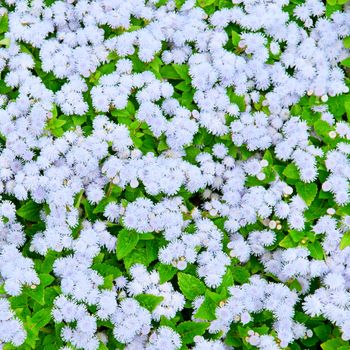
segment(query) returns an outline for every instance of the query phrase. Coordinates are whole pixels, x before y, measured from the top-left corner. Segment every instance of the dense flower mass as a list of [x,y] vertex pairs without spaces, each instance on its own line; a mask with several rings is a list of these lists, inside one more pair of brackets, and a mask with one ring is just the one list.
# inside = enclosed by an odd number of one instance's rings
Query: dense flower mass
[[348,349],[350,345],[350,103],[350,3],[341,0],[1,0],[0,11],[0,349],[87,350],[119,349],[140,350],[325,349]]

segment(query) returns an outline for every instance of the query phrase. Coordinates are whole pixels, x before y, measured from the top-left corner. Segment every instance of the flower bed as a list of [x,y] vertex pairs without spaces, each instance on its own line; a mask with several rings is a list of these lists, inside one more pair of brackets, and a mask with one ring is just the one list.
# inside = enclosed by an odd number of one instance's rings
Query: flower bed
[[0,349],[154,350],[305,349],[344,350],[350,347],[350,158],[350,77],[350,5],[344,0],[194,0],[2,0],[0,10],[0,294]]

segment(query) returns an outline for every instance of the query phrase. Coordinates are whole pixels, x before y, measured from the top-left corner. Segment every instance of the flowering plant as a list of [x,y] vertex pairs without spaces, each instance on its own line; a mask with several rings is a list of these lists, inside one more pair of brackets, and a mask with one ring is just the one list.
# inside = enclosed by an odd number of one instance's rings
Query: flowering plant
[[0,17],[0,349],[87,350],[125,349],[138,350],[322,349],[348,349],[350,337],[350,90],[350,3],[340,0],[1,0]]

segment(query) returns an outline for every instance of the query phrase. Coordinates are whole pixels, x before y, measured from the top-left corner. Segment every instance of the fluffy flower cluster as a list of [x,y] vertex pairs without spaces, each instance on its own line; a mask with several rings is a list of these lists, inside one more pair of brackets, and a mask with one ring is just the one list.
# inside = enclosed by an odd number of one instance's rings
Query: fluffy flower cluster
[[22,322],[17,319],[12,312],[10,307],[10,303],[4,298],[0,298],[0,346],[2,347],[4,343],[10,342],[16,346],[20,346],[24,341],[26,337],[26,332],[24,331]]
[[[230,264],[230,259],[222,250],[222,234],[212,222],[208,219],[200,219],[195,221],[196,231],[192,234],[182,234],[181,237],[173,239],[168,245],[160,250],[159,255],[159,260],[163,263],[168,264],[172,264],[180,270],[186,269],[188,263],[197,263],[198,267],[197,272],[200,277],[203,277],[206,283],[210,287],[215,287],[219,286],[226,271],[226,266]],[[205,250],[198,252],[203,247]]]
[[252,276],[249,283],[245,284],[240,287],[231,287],[230,292],[231,296],[224,305],[216,309],[216,320],[212,321],[209,330],[212,334],[221,331],[226,333],[229,329],[231,322],[240,322],[247,325],[251,320],[251,313],[258,313],[265,309],[271,311],[276,319],[273,326],[276,331],[282,347],[284,347],[294,339],[298,339],[306,334],[306,330],[305,326],[293,320],[294,312],[294,306],[298,299],[297,294],[283,284],[269,283],[256,276]]
[[[182,294],[174,290],[172,284],[168,282],[160,284],[159,272],[153,271],[149,273],[144,265],[138,264],[134,264],[130,270],[132,281],[128,282],[125,286],[127,293],[132,296],[143,294],[149,294],[161,297],[163,298],[152,313],[152,319],[159,320],[163,316],[169,319],[175,317],[176,313],[182,310],[185,303],[185,299]],[[124,277],[119,277],[119,279],[124,279]],[[118,279],[117,284],[118,286]]]

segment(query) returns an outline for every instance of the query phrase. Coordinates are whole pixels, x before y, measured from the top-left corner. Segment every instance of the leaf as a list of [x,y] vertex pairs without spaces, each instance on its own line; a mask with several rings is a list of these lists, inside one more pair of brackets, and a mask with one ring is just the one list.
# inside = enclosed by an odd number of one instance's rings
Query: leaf
[[232,274],[233,280],[242,284],[248,282],[249,280],[250,274],[244,267],[236,266],[232,268]]
[[54,277],[49,274],[44,273],[39,275],[40,283],[39,285],[31,287],[25,287],[24,290],[26,294],[42,306],[45,305],[45,287],[49,286],[55,279]]
[[174,64],[172,65],[177,74],[179,75],[181,79],[186,80],[189,78],[189,69],[188,65],[184,64]]
[[350,231],[346,232],[345,232],[341,240],[340,245],[340,249],[342,250],[347,247],[350,246]]
[[241,39],[240,35],[235,31],[233,29],[231,33],[232,38],[231,40],[233,44],[235,47],[238,46],[239,43]]
[[344,107],[347,115],[347,119],[350,120],[350,101],[345,101],[344,103]]
[[310,252],[310,256],[315,259],[319,260],[323,260],[324,258],[324,252],[322,246],[319,241],[316,241],[312,243],[309,243],[307,247]]
[[206,288],[204,283],[199,279],[191,275],[183,273],[179,272],[181,273],[178,273],[178,283],[181,291],[187,299],[192,300],[194,300],[197,296],[202,295],[205,293]]
[[295,164],[291,163],[287,165],[283,172],[283,175],[290,179],[299,179],[299,171]]
[[175,0],[175,4],[177,9],[180,9],[185,2],[187,0]]
[[293,289],[299,292],[303,291],[302,290],[302,287],[298,280],[296,279],[294,279],[289,285],[290,289],[292,289],[293,291]]
[[146,266],[147,266],[153,261],[157,259],[158,255],[158,242],[155,240],[148,240],[146,241],[139,241],[139,242],[135,249],[131,250],[133,251],[125,257],[124,262],[125,267],[128,269],[133,265],[136,263],[140,263],[145,265]]
[[30,328],[31,327],[33,326],[36,331],[39,331],[39,329],[45,326],[50,322],[51,318],[51,308],[44,308],[35,313],[31,320],[32,324],[31,322]]
[[0,22],[0,32],[1,34],[7,32],[8,30],[8,16],[9,15],[5,14],[1,17]]
[[198,5],[202,8],[212,5],[215,1],[216,0],[197,0]]
[[304,238],[305,234],[305,232],[303,231],[291,230],[290,229],[289,234],[293,241],[297,243]]
[[6,37],[0,40],[0,46],[5,46],[7,49],[10,45],[10,38]]
[[342,65],[346,67],[350,68],[350,57],[347,58],[340,62],[341,64]]
[[319,120],[314,123],[314,128],[316,132],[319,136],[328,137],[329,137],[328,135],[331,130],[331,126],[325,121],[323,120]]
[[184,344],[188,344],[193,342],[194,337],[199,335],[203,335],[206,330],[210,324],[209,322],[200,322],[187,321],[180,323],[177,327],[177,331],[181,336]]
[[321,341],[325,342],[328,338],[330,333],[331,333],[331,329],[332,329],[330,325],[326,324],[321,324],[313,329],[313,331]]
[[299,182],[297,183],[296,184],[296,188],[297,192],[300,196],[305,202],[309,207],[317,195],[317,193],[318,189],[316,184],[314,183],[305,183]]
[[41,286],[45,287],[50,285],[55,279],[54,277],[47,273],[43,273],[39,275],[40,283]]
[[343,39],[344,47],[346,48],[350,48],[350,36],[348,36]]
[[164,299],[165,298],[161,296],[157,296],[150,294],[141,294],[134,297],[140,304],[140,305],[148,310],[148,311],[153,312],[156,308]]
[[222,281],[218,289],[219,292],[233,285],[234,281],[232,273],[233,272],[229,269],[227,269],[225,274],[222,279]]
[[43,274],[49,274],[53,269],[53,265],[57,257],[57,253],[51,250],[49,250],[46,254],[45,259],[41,267],[40,272]]
[[120,260],[127,256],[136,246],[139,240],[139,236],[136,231],[132,230],[123,229],[118,233],[117,240],[117,244],[116,251],[118,260]]
[[298,244],[294,242],[290,235],[285,236],[279,243],[279,246],[285,248],[290,248],[298,246],[296,245]]
[[97,350],[108,350],[108,347],[101,341],[100,340],[99,346]]
[[162,77],[162,78],[167,79],[177,80],[181,80],[181,78],[180,76],[174,68],[173,66],[169,65],[168,65],[160,68],[160,73]]
[[177,269],[170,265],[160,264],[159,264],[157,268],[160,278],[160,282],[161,284],[168,281],[173,278],[177,271]]
[[85,115],[76,115],[72,117],[74,125],[77,126],[81,125],[85,123],[87,119],[87,116]]
[[110,274],[112,275],[108,275],[104,277],[104,281],[102,285],[101,285],[98,287],[102,289],[106,289],[111,290],[112,289],[114,285],[113,283],[114,279],[114,275]]
[[106,263],[96,263],[92,265],[92,267],[95,271],[99,272],[102,276],[107,277],[105,276],[111,275],[115,278],[121,276],[122,273],[121,272],[116,266],[110,265]]
[[194,317],[199,319],[206,320],[210,321],[216,319],[215,311],[217,306],[214,300],[208,296],[206,292],[205,299],[195,314]]
[[51,131],[55,129],[59,129],[61,127],[65,124],[66,124],[66,120],[60,119],[56,119],[55,118],[51,119],[48,123],[48,129]]
[[321,348],[324,350],[336,350],[341,346],[346,346],[347,344],[348,343],[338,338],[334,338],[336,339],[331,339],[321,344]]
[[33,201],[29,200],[16,211],[17,215],[21,217],[26,220],[30,221],[35,222],[40,220],[40,212],[41,206]]

